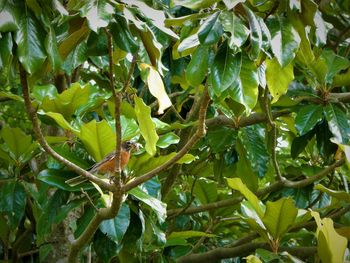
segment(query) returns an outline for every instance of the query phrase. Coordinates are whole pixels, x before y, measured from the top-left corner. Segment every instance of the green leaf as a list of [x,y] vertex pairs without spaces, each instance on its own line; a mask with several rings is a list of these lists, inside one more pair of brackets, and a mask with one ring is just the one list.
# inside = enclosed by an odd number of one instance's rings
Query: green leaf
[[99,228],[101,232],[105,234],[114,241],[120,244],[129,226],[130,222],[130,209],[128,205],[124,203],[121,207],[117,215],[117,216],[112,219],[106,220],[102,222]]
[[172,0],[172,6],[179,5],[186,7],[190,9],[196,10],[208,7],[214,4],[220,0]]
[[257,125],[252,125],[254,126],[249,126],[244,128],[240,130],[239,136],[246,150],[254,171],[260,178],[264,177],[267,171],[269,160],[269,154],[268,154],[264,139],[264,133],[262,130],[262,128]]
[[57,112],[63,115],[66,120],[70,121],[73,116],[72,116],[79,107],[84,106],[88,102],[90,93],[90,89],[89,84],[82,86],[78,83],[75,83],[71,85],[72,86],[54,98],[46,97],[43,99],[41,107],[44,111],[49,112]]
[[195,197],[199,199],[202,204],[206,204],[211,203],[216,201],[218,197],[217,184],[216,182],[205,178],[199,178],[195,183],[194,189],[193,190]]
[[249,188],[244,184],[240,178],[228,178],[227,180],[228,184],[231,188],[240,192],[250,203],[256,212],[258,214],[259,218],[263,218],[264,214],[264,211],[261,203],[255,194],[249,190]]
[[288,228],[293,224],[296,218],[298,211],[294,204],[294,201],[290,198],[282,198],[274,202],[267,201],[265,214],[262,220],[264,224],[274,240],[280,240],[283,234],[287,232]]
[[159,137],[159,139],[157,143],[157,146],[160,148],[166,148],[170,146],[172,144],[176,144],[180,141],[180,137],[175,134],[176,133],[170,132],[168,133],[163,135]]
[[99,230],[95,233],[94,237],[93,244],[94,251],[95,249],[96,254],[101,261],[102,262],[109,262],[113,259],[112,258],[116,256],[118,252],[118,244],[100,231]]
[[220,21],[222,24],[224,31],[229,32],[231,35],[229,41],[229,47],[234,50],[240,47],[244,44],[248,37],[249,33],[249,29],[242,22],[242,20],[237,17],[233,12],[223,11],[220,15]]
[[271,45],[272,51],[283,69],[286,66],[294,59],[296,51],[297,51],[300,43],[300,38],[296,31],[293,27],[290,21],[286,18],[280,16],[271,17],[268,21],[268,26],[270,30],[272,39],[271,40]]
[[13,180],[5,182],[1,184],[0,198],[0,211],[6,214],[9,221],[10,226],[13,230],[17,228],[24,214],[25,207],[26,203],[26,193],[24,188],[22,184]]
[[138,47],[138,45],[131,33],[130,33],[128,25],[124,18],[122,18],[118,16],[118,17],[115,22],[112,23],[110,28],[114,41],[118,47],[122,50],[133,54],[137,51]]
[[331,263],[344,262],[346,247],[347,249],[347,239],[336,232],[334,228],[332,218],[327,218],[321,219],[317,212],[311,211],[312,216],[314,217],[317,224],[317,249],[319,257],[322,259],[322,262],[329,262]]
[[345,201],[349,203],[350,201],[350,194],[344,191],[337,191],[327,188],[324,186],[320,184],[318,184],[313,188],[316,190],[320,190],[318,191],[324,192],[333,197],[339,200],[341,200]]
[[282,68],[275,57],[271,60],[267,59],[266,62],[266,81],[270,92],[273,98],[272,103],[275,103],[279,99],[281,95],[285,94],[287,92],[289,83],[294,79],[293,66],[292,64],[288,64],[286,67]]
[[114,7],[108,2],[106,1],[94,0],[93,1],[89,1],[80,9],[82,17],[86,17],[89,26],[91,30],[95,31],[97,33],[98,29],[101,28],[108,26],[108,25],[111,20],[114,13]]
[[349,121],[345,113],[337,106],[332,104],[328,104],[324,109],[324,113],[325,113],[329,128],[333,135],[337,141],[343,144],[348,144],[349,140],[350,132],[350,128]]
[[41,26],[31,12],[27,10],[25,15],[22,16],[20,21],[19,28],[15,33],[15,41],[17,45],[17,55],[19,60],[23,66],[26,71],[30,74],[37,72],[42,66],[46,58],[44,43],[44,34],[45,30]]
[[0,92],[0,98],[4,98],[13,99],[11,100],[19,101],[23,102],[23,98],[22,97],[9,92],[1,91]]
[[213,64],[211,68],[211,77],[212,87],[216,96],[220,96],[222,92],[229,88],[231,84],[235,81],[240,71],[240,56],[238,55],[235,56],[233,52],[226,43],[220,47],[218,52],[215,57]]
[[71,186],[66,183],[65,181],[66,181],[73,178],[77,176],[77,174],[69,171],[63,171],[52,169],[44,169],[46,170],[42,170],[37,176],[37,179],[49,185],[65,191],[74,192],[81,192],[81,189],[88,190],[96,189],[95,188],[92,184],[85,182],[75,186]]
[[96,122],[96,120],[92,120],[92,121],[86,124],[82,125],[79,136],[80,139],[83,143],[90,155],[93,156],[94,160],[97,162],[103,159],[104,157],[115,149],[116,140],[116,136],[109,124],[105,120],[99,121],[101,122]]
[[[152,157],[152,156],[148,154],[144,154],[135,158],[132,157],[129,162],[128,167],[135,172],[135,174],[139,176],[152,170],[158,167],[173,158],[176,154],[176,152],[172,152],[172,153],[166,155],[162,155],[157,157]],[[186,154],[176,163],[181,164],[185,163],[187,164],[193,162],[196,158],[196,157],[190,154]]]
[[47,84],[49,85],[35,85],[32,90],[31,94],[34,98],[40,102],[42,102],[46,96],[47,98],[52,99],[57,98],[58,94],[56,87],[52,84]]
[[42,207],[40,216],[36,222],[37,236],[37,244],[39,245],[45,242],[46,237],[51,234],[51,228],[53,224],[58,224],[64,220],[69,212],[70,211],[80,205],[81,205],[82,200],[74,200],[69,202],[70,193],[65,191],[56,190],[52,197],[51,195],[45,205]]
[[253,11],[251,11],[248,7],[244,5],[244,8],[246,12],[248,18],[250,29],[250,37],[251,47],[250,54],[250,58],[254,60],[257,59],[262,47],[263,36],[259,22]]
[[[11,62],[13,56],[12,52],[13,46],[13,42],[11,33],[10,32],[8,33],[2,33],[2,35],[0,39],[0,51],[1,49],[0,58],[0,70],[5,68],[9,66]],[[1,17],[0,19],[1,21]]]
[[254,108],[257,102],[258,98],[258,74],[256,64],[252,61],[246,55],[242,55],[240,53],[235,56],[240,63],[239,64],[240,71],[238,76],[233,79],[234,81],[231,86],[229,90],[230,97],[235,101],[245,106],[246,111],[249,112]]
[[127,118],[122,115],[120,118],[121,119],[122,133],[122,141],[125,141],[130,140],[134,137],[138,135],[140,132],[139,128],[135,120]]
[[199,231],[183,231],[179,232],[172,232],[168,237],[168,239],[172,239],[181,238],[186,239],[196,237],[216,237],[216,235],[203,232]]
[[323,109],[321,105],[305,105],[307,106],[302,106],[298,112],[297,116],[295,119],[295,126],[300,136],[301,136],[307,133],[314,128],[315,125],[323,119]]
[[[77,135],[79,134],[79,130],[76,129],[71,126],[63,116],[62,114],[54,112],[43,112],[43,114],[48,116],[55,120],[58,125],[64,129],[71,131],[75,134]],[[37,114],[41,114],[40,112]]]
[[[192,49],[196,47],[200,44],[199,39],[197,33],[195,33],[191,35],[182,40],[180,44],[177,47],[177,52],[181,54],[179,55],[182,56],[188,55],[187,53],[191,54],[192,53]],[[174,49],[176,46],[177,45],[174,45]]]
[[26,153],[32,144],[32,138],[30,135],[26,135],[21,129],[17,128],[15,128],[3,127],[1,131],[1,135],[5,143],[9,150],[14,156],[15,159],[18,160]]
[[201,46],[196,49],[196,50],[192,56],[191,60],[187,67],[186,72],[186,79],[189,84],[194,87],[196,87],[202,83],[205,77],[208,70],[209,47],[205,46]]
[[53,70],[53,71],[57,72],[60,69],[62,62],[58,48],[56,36],[55,32],[52,26],[50,26],[49,29],[49,31],[45,39],[45,48],[48,55],[48,58]]
[[216,12],[207,18],[201,25],[198,31],[198,38],[201,44],[206,45],[210,45],[214,44],[219,40],[223,33],[223,29],[219,19],[220,12]]
[[128,193],[132,195],[136,198],[149,206],[156,214],[158,218],[159,222],[164,222],[166,217],[166,204],[159,200],[149,195],[140,188],[138,187],[136,187],[129,191]]
[[0,32],[16,31],[19,27],[19,23],[21,12],[21,7],[23,7],[24,6],[19,7],[18,3],[11,1],[4,1],[4,2],[0,4]]
[[152,121],[151,114],[151,109],[145,104],[141,98],[135,97],[135,111],[139,125],[141,134],[144,139],[145,139],[146,143],[145,148],[148,154],[149,153],[152,157],[156,152],[156,145],[159,138],[156,131],[154,122]]

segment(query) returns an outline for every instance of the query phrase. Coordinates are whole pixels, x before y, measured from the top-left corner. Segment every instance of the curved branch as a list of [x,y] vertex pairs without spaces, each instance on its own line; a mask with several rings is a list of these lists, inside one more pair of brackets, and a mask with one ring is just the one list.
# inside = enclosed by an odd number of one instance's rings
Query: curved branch
[[69,161],[53,150],[47,142],[44,137],[42,133],[36,111],[33,107],[31,103],[27,79],[27,74],[21,64],[19,66],[21,85],[22,85],[24,101],[25,101],[25,106],[28,112],[28,114],[32,123],[34,132],[39,143],[45,151],[55,159],[61,163],[65,165],[70,169],[80,175],[99,185],[103,189],[113,191],[115,190],[113,186],[83,169],[75,164]]
[[[320,180],[331,172],[338,167],[342,166],[345,162],[345,159],[341,159],[312,176],[302,180],[298,181],[291,181],[284,178],[280,181],[278,181],[266,187],[259,190],[255,193],[258,197],[262,197],[272,192],[276,191],[282,187],[297,188],[301,188],[311,184],[316,181]],[[215,209],[234,205],[240,203],[243,199],[243,197],[238,197],[222,200],[204,205],[195,207],[190,207],[181,214],[192,214],[211,210]],[[171,209],[167,211],[169,217],[179,213],[184,209],[182,208],[177,208],[175,209]]]
[[123,191],[127,192],[133,188],[149,180],[155,176],[159,173],[165,170],[174,164],[184,156],[201,138],[205,136],[206,132],[205,121],[206,117],[206,113],[210,100],[208,92],[208,88],[206,87],[203,93],[203,97],[201,105],[199,112],[199,122],[197,130],[194,134],[184,146],[173,158],[166,162],[162,165],[143,175],[131,181],[122,187]]

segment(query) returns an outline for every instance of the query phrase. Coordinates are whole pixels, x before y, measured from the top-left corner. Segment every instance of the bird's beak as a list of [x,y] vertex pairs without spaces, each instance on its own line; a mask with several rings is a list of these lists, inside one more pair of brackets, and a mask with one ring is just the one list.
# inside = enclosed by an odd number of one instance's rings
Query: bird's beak
[[141,147],[142,149],[143,146],[139,143],[134,143],[132,146],[132,150],[135,151],[139,151]]

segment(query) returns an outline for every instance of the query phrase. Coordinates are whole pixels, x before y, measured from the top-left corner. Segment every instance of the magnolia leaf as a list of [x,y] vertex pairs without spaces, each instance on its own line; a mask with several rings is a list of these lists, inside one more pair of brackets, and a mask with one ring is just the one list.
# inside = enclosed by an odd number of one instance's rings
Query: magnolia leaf
[[106,1],[93,0],[84,5],[82,9],[81,8],[82,17],[86,17],[89,25],[90,29],[97,33],[99,28],[102,28],[107,26],[112,18],[112,15],[115,13],[113,5]]
[[46,115],[50,117],[55,120],[58,125],[64,129],[71,131],[76,135],[80,134],[79,133],[79,130],[76,129],[71,126],[67,121],[62,114],[54,112],[38,112],[38,114],[41,114]]
[[316,190],[320,190],[318,191],[324,192],[333,197],[339,200],[342,200],[347,202],[350,203],[350,194],[344,191],[337,191],[327,188],[324,186],[320,184],[318,184],[313,188]]
[[276,58],[271,59],[273,60],[266,59],[266,81],[269,89],[273,98],[272,103],[275,103],[280,97],[281,96],[287,92],[289,83],[294,79],[293,66],[292,64],[289,64],[283,68],[281,67]]
[[295,126],[300,135],[301,136],[307,133],[314,128],[315,125],[323,119],[323,109],[321,105],[309,105],[305,106],[302,106],[298,112],[297,116],[295,119]]
[[171,101],[166,92],[165,89],[162,79],[160,75],[154,67],[144,63],[143,62],[140,66],[142,70],[148,70],[147,80],[147,84],[151,94],[158,99],[158,109],[157,113],[159,114],[163,114],[165,109],[169,108],[172,104]]
[[264,213],[261,202],[259,200],[257,196],[252,192],[249,189],[242,181],[240,178],[228,178],[227,181],[229,186],[233,189],[238,191],[248,200],[255,210],[260,218],[263,218],[264,214]]
[[111,127],[105,119],[97,123],[96,120],[92,120],[92,121],[81,126],[80,134],[78,135],[80,139],[83,143],[90,155],[93,156],[94,160],[97,162],[103,159],[104,157],[115,149],[116,141],[116,136]]
[[187,239],[187,238],[200,237],[215,237],[216,235],[203,232],[199,231],[183,231],[179,232],[172,232],[168,237],[168,239],[182,238]]
[[333,225],[333,221],[331,218],[327,218],[321,219],[318,213],[314,211],[311,211],[312,216],[314,217],[317,224],[317,250],[319,255],[323,262],[327,262],[333,263],[344,262],[344,258],[347,245],[347,239],[336,232]]
[[295,221],[298,211],[294,204],[293,200],[289,198],[282,198],[274,202],[268,201],[266,207],[265,216],[261,219],[269,232],[274,239],[275,240],[280,240],[281,237]]
[[197,48],[192,57],[190,62],[187,67],[186,72],[186,77],[187,81],[191,86],[196,87],[202,83],[205,77],[208,70],[209,47],[203,45]]
[[138,187],[131,189],[128,193],[132,195],[138,199],[139,200],[148,205],[156,214],[158,218],[159,222],[164,222],[166,218],[166,204],[159,200],[151,196],[145,192],[139,187]]
[[327,105],[324,109],[324,113],[325,113],[329,128],[335,138],[337,142],[347,145],[349,141],[350,133],[350,126],[349,121],[346,115],[337,105],[331,104],[327,104]]
[[156,145],[159,138],[156,131],[156,126],[152,120],[151,115],[151,111],[150,107],[145,104],[141,98],[135,97],[135,111],[139,125],[140,131],[143,138],[145,139],[146,143],[145,148],[148,154],[149,153],[152,157],[156,152]]

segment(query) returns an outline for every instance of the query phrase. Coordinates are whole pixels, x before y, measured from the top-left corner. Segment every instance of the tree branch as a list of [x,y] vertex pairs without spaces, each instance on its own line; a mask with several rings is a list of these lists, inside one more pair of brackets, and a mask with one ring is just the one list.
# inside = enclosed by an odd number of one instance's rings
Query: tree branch
[[[316,181],[320,180],[331,172],[338,167],[342,166],[345,162],[345,159],[340,159],[342,160],[337,161],[331,165],[325,168],[321,171],[312,176],[302,180],[298,181],[291,181],[284,178],[280,181],[278,181],[266,187],[259,190],[255,193],[258,197],[262,197],[270,193],[278,190],[283,187],[296,188],[301,188],[311,184]],[[195,207],[190,207],[181,214],[192,214],[211,210],[215,209],[234,205],[240,203],[243,199],[243,197],[238,197],[222,200],[204,205]],[[179,208],[175,209],[171,209],[167,211],[169,217],[181,212],[184,208]]]
[[206,113],[208,105],[209,105],[210,99],[207,86],[203,92],[203,97],[201,105],[199,112],[199,122],[197,130],[187,143],[185,145],[173,158],[162,165],[145,174],[126,184],[122,189],[126,192],[139,185],[149,180],[155,176],[160,172],[165,170],[174,164],[179,160],[192,148],[194,144],[198,142],[201,138],[205,136],[206,132],[205,121],[206,117]]
[[21,64],[19,66],[21,85],[22,85],[24,101],[25,101],[25,106],[27,110],[32,123],[34,132],[39,143],[44,150],[55,159],[61,163],[67,166],[69,169],[86,178],[100,186],[103,189],[113,191],[113,185],[110,184],[88,172],[83,169],[75,164],[69,161],[60,155],[51,148],[45,139],[42,133],[36,111],[32,106],[29,93],[29,89],[27,79],[27,74]]

